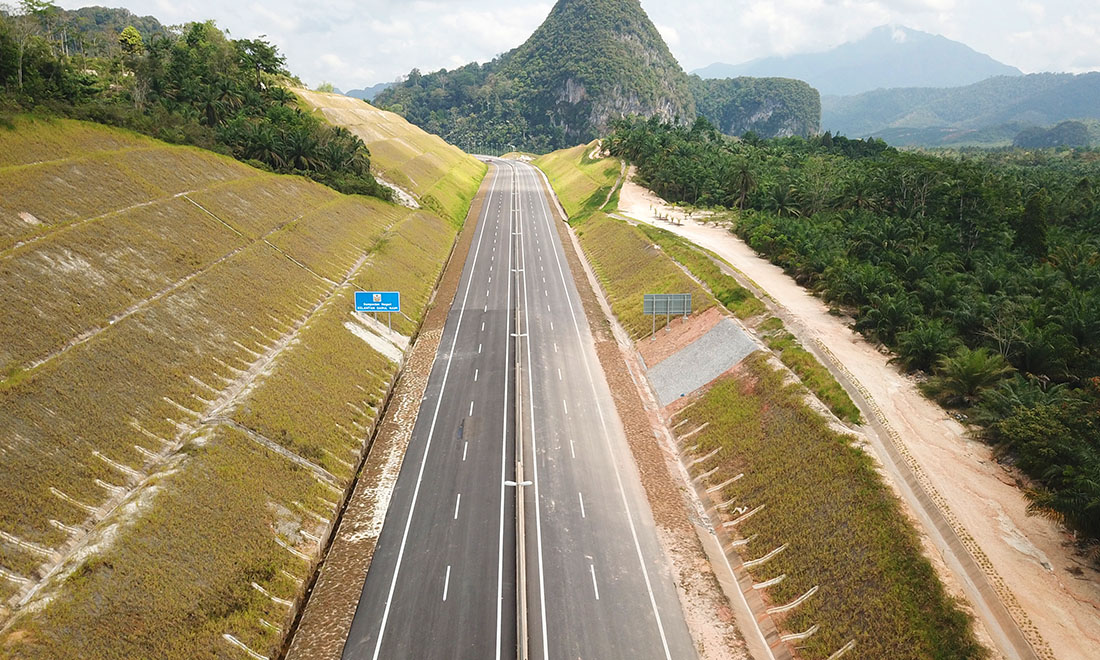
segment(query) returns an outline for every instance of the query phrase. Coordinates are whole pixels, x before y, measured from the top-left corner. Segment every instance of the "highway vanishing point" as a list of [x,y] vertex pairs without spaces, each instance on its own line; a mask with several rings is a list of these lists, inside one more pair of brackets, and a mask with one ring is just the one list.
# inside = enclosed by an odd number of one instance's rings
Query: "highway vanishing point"
[[696,657],[671,574],[659,546],[652,517],[554,222],[540,172],[524,163],[490,158],[486,198],[446,324],[425,394],[343,654],[344,660],[532,658],[538,660],[690,659]]

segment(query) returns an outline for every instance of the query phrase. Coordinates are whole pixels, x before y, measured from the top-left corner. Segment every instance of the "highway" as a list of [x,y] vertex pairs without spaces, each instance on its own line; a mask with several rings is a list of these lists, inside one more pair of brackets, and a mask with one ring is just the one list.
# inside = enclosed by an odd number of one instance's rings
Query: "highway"
[[[492,159],[486,200],[449,315],[423,402],[344,651],[343,658],[515,658],[520,643],[534,659],[688,659],[696,657],[671,577],[660,552],[651,515],[550,212],[538,171],[528,164]],[[517,600],[517,488],[522,499],[525,525],[520,536],[526,590]],[[517,638],[517,607],[526,606],[526,638]],[[523,464],[521,485],[515,486],[517,448]]]

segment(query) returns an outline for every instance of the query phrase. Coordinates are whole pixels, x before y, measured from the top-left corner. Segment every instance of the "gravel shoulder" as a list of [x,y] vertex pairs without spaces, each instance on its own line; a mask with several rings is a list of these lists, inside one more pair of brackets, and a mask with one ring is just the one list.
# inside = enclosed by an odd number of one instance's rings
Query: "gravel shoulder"
[[[717,254],[765,293],[788,328],[857,390],[859,401],[881,441],[874,446],[884,464],[901,459],[916,475],[917,491],[928,491],[928,504],[939,510],[961,540],[969,556],[980,568],[987,588],[975,587],[967,575],[958,576],[978,617],[997,616],[974,599],[975,591],[988,600],[1002,602],[1039,657],[1084,660],[1100,656],[1100,574],[1076,555],[1066,530],[1050,520],[1028,515],[1019,477],[994,461],[990,448],[967,437],[964,427],[919,393],[915,381],[887,362],[890,357],[874,347],[828,311],[826,305],[724,228],[701,225],[626,178],[620,197],[620,212],[637,220],[657,224]],[[961,567],[954,548],[935,542],[939,563],[958,573]],[[654,210],[682,221],[676,225],[653,219]],[[923,516],[917,516],[933,539],[940,535]],[[916,484],[894,483],[900,489],[913,488]]]

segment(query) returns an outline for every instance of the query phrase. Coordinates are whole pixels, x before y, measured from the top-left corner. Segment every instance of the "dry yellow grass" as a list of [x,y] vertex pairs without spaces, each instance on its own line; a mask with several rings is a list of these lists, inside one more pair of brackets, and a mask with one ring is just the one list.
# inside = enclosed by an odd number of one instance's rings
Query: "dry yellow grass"
[[372,169],[387,180],[416,195],[422,204],[457,224],[461,224],[487,170],[486,165],[435,135],[430,134],[411,124],[397,114],[375,108],[366,102],[347,96],[294,89],[307,107],[319,113],[332,124],[344,127],[359,136],[371,151]]
[[[113,129],[74,122],[19,122],[17,132],[0,130],[0,154],[28,150],[0,170],[0,224],[15,218],[30,231],[0,233],[0,290],[6,302],[0,338],[0,625],[16,617],[0,641],[0,658],[176,657],[209,658],[241,655],[223,636],[231,635],[264,656],[277,654],[295,602],[370,431],[380,402],[399,367],[349,330],[352,291],[362,286],[401,290],[407,316],[395,320],[395,331],[414,333],[456,234],[453,222],[369,198],[346,197],[304,179],[265,174],[201,150],[163,145]],[[61,567],[58,578],[44,582],[35,608],[22,608],[21,597],[83,542],[94,550]],[[39,226],[18,219],[30,207],[43,215]]]

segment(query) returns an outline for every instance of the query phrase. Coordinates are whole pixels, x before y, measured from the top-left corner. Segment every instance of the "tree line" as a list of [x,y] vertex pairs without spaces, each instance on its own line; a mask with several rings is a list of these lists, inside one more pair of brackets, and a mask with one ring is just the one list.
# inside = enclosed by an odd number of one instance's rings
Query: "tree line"
[[689,127],[630,117],[616,122],[607,144],[613,154],[636,164],[640,181],[671,201],[738,209],[732,229],[750,245],[835,306],[852,314],[857,330],[893,349],[897,363],[922,376],[924,390],[971,424],[977,435],[995,446],[1001,459],[1016,465],[1034,480],[1028,490],[1034,512],[1058,518],[1095,546],[1100,535],[1100,153],[1084,150],[971,152],[935,155],[895,150],[880,140],[851,140],[828,133],[808,139],[727,138],[702,119]]
[[300,83],[285,69],[285,59],[267,39],[231,39],[211,21],[185,25],[154,33],[148,43],[131,24],[117,35],[117,48],[100,57],[72,53],[68,45],[74,33],[55,29],[65,24],[63,10],[45,0],[23,0],[18,10],[0,13],[0,115],[33,112],[94,121],[129,128],[169,142],[195,145],[227,154],[273,172],[302,174],[343,192],[390,198],[389,190],[378,184],[370,173],[370,153],[363,142],[344,128],[330,126],[299,107],[297,98],[285,86]]

